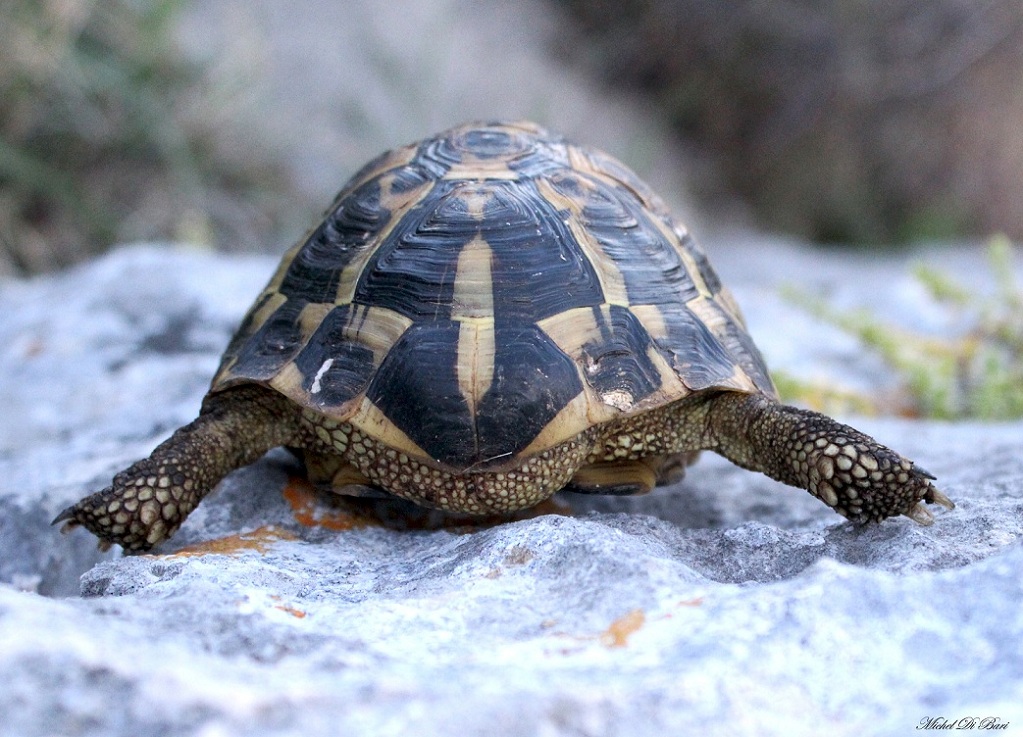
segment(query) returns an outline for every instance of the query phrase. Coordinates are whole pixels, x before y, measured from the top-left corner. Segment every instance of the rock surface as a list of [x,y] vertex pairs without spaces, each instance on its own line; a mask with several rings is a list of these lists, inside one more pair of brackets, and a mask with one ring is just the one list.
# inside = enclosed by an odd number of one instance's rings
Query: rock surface
[[[237,321],[274,267],[273,259],[217,257],[183,249],[136,246],[62,274],[25,282],[0,282],[0,697],[0,734],[173,735],[323,734],[382,735],[911,734],[927,718],[985,718],[1008,725],[1003,734],[1023,733],[1023,423],[992,425],[857,419],[854,423],[928,467],[959,506],[925,529],[904,518],[865,528],[850,525],[811,498],[707,454],[680,485],[638,499],[574,498],[546,505],[545,514],[502,524],[403,530],[312,494],[283,450],[229,477],[157,555],[100,554],[84,531],[61,537],[48,523],[60,508],[95,489],[194,415],[221,351]],[[796,373],[821,365],[866,380],[879,378],[843,337],[815,327],[776,297],[774,277],[794,279],[895,315],[917,306],[902,260],[827,255],[745,236],[736,250],[708,249],[744,308],[769,362]],[[981,257],[964,248],[943,257],[968,263]],[[874,285],[890,284],[879,300]]]

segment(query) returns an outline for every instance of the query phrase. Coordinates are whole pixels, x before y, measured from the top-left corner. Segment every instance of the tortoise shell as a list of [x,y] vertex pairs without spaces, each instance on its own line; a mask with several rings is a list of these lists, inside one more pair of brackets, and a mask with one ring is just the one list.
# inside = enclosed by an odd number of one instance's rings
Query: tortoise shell
[[228,347],[210,392],[248,383],[271,387],[308,411],[347,422],[390,447],[450,469],[480,468],[546,450],[598,424],[648,411],[710,389],[776,394],[761,356],[746,331],[737,306],[685,228],[672,219],[662,201],[624,165],[605,153],[573,144],[531,123],[468,124],[377,157],[344,186],[319,226],[289,251]]

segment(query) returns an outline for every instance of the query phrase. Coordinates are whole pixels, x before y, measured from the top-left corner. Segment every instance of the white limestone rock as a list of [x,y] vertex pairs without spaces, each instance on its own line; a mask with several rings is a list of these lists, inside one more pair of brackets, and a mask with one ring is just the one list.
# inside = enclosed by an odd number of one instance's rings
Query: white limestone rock
[[[435,530],[397,530],[363,523],[309,494],[283,450],[229,477],[155,556],[98,555],[85,531],[62,536],[47,524],[61,507],[106,484],[111,475],[193,417],[231,331],[274,267],[273,259],[222,257],[165,247],[123,250],[63,274],[0,286],[0,619],[0,734],[378,735],[909,734],[926,718],[991,717],[1023,730],[1023,543],[1023,423],[985,425],[857,419],[856,424],[927,467],[958,506],[925,529],[904,518],[869,527],[854,527],[808,496],[707,454],[680,485],[639,498],[562,499],[556,513],[499,525]],[[721,268],[748,315],[785,307],[738,270],[735,279]],[[787,337],[783,319],[753,333],[767,353]],[[774,244],[769,259],[800,273],[802,252]],[[858,265],[867,291],[894,263],[864,261]],[[813,364],[816,347],[805,342],[795,370]],[[751,261],[764,249],[752,240],[743,245]]]

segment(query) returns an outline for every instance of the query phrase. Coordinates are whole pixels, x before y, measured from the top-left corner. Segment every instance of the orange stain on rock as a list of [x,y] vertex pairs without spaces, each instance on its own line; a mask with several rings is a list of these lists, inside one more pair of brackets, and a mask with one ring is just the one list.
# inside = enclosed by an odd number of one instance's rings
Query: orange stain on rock
[[215,539],[189,546],[170,554],[165,557],[196,557],[210,554],[235,555],[248,550],[254,550],[261,553],[265,552],[275,543],[282,540],[293,540],[297,539],[295,535],[287,531],[279,529],[272,525],[266,525],[252,531]]
[[[304,611],[282,603],[274,605],[274,608],[292,615],[293,616],[300,619],[306,617],[307,613]],[[283,599],[278,595],[270,595],[269,599],[279,602]]]
[[635,609],[616,619],[600,637],[600,642],[608,648],[619,648],[627,646],[629,637],[645,624],[646,618],[642,609]]
[[283,496],[288,503],[296,521],[307,527],[321,527],[336,531],[343,531],[367,526],[368,521],[345,511],[329,508],[317,496],[315,489],[305,479],[290,478],[283,491]]

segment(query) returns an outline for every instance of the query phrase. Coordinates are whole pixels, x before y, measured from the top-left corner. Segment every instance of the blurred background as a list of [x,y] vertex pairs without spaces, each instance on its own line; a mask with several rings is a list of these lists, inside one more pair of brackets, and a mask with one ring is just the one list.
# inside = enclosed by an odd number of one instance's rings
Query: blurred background
[[911,242],[1023,234],[1023,4],[1015,0],[818,0],[516,0],[293,0],[4,0],[0,5],[0,274],[33,274],[69,265],[124,241],[177,240],[226,251],[281,252],[314,221],[349,175],[373,155],[468,119],[528,117],[622,158],[660,191],[686,221],[700,228],[749,227],[835,244],[892,247]]

